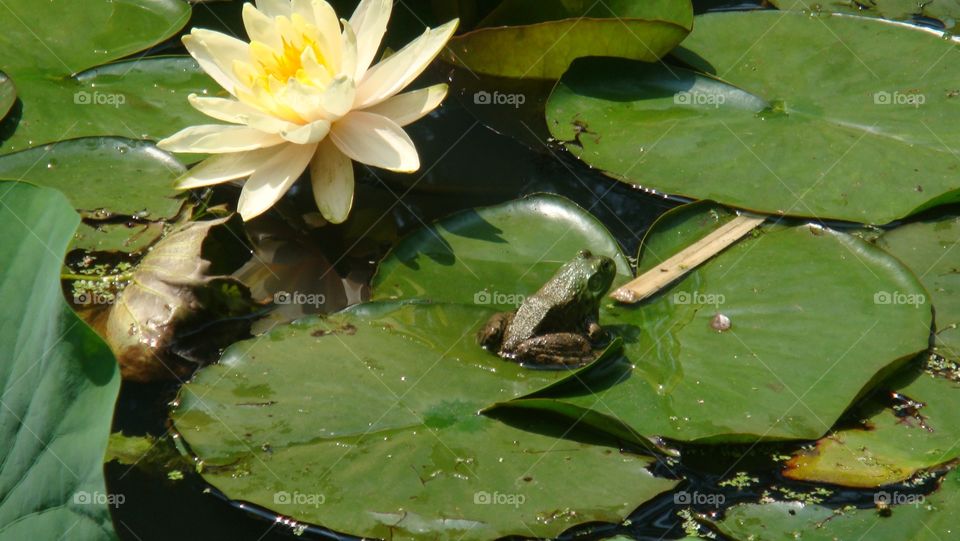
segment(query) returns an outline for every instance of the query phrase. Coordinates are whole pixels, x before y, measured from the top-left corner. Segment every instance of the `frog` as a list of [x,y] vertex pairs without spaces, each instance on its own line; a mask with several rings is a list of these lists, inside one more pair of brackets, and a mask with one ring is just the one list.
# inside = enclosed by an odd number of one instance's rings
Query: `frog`
[[611,286],[616,274],[616,266],[612,258],[601,255],[594,255],[588,250],[581,250],[574,259],[566,263],[534,294],[526,298],[515,311],[494,313],[476,335],[481,346],[505,359],[514,361],[526,366],[546,368],[559,367],[579,367],[595,360],[594,346],[603,341],[607,334],[599,325],[599,308],[603,298]]

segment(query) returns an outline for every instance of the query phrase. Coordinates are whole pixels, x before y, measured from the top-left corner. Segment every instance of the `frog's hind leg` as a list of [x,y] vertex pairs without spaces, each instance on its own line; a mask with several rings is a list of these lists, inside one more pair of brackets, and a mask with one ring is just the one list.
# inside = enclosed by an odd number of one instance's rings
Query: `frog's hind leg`
[[532,338],[521,343],[509,357],[522,364],[544,366],[578,367],[592,362],[596,357],[588,338],[578,333],[553,333]]

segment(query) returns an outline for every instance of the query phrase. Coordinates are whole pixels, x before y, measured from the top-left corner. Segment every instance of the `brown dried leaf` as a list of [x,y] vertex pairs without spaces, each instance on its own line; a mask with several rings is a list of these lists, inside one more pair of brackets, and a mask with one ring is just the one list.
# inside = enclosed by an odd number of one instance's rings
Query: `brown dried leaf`
[[186,223],[158,242],[142,260],[134,272],[130,283],[122,292],[108,315],[105,327],[106,337],[119,361],[123,378],[138,381],[177,378],[188,374],[194,367],[166,355],[164,350],[173,338],[176,324],[200,308],[194,288],[205,284],[214,278],[205,275],[210,263],[201,257],[201,247],[211,227],[224,223],[226,218],[211,221]]

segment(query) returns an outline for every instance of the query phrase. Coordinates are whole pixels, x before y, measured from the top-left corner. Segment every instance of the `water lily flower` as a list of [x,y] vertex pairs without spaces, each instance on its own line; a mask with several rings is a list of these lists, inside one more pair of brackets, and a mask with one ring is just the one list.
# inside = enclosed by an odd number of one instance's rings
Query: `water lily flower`
[[189,96],[190,103],[202,113],[231,124],[210,124],[189,127],[157,143],[167,151],[214,154],[178,180],[178,188],[187,189],[246,178],[237,207],[244,221],[256,217],[277,202],[308,167],[319,212],[331,223],[344,222],[352,206],[354,193],[353,160],[392,171],[411,172],[420,168],[417,150],[403,128],[434,110],[446,96],[447,86],[442,84],[400,94],[436,57],[456,30],[457,19],[425,32],[403,48],[371,66],[383,38],[392,7],[392,0],[361,0],[349,21],[339,19],[326,0],[260,0],[243,6],[243,22],[251,41],[245,42],[212,30],[194,29],[182,41],[197,62],[232,98]]

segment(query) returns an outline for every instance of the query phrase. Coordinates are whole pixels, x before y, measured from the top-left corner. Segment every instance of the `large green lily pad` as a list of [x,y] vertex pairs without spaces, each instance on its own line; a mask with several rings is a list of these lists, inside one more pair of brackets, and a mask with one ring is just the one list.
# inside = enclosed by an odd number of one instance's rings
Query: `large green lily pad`
[[54,190],[21,183],[0,182],[0,227],[4,232],[4,242],[0,244],[0,293],[6,313],[0,324],[0,342],[6,346],[0,354],[0,386],[5,390],[0,398],[0,453],[4,458],[0,471],[0,539],[58,539],[69,533],[70,539],[99,540],[115,538],[107,504],[119,505],[121,496],[107,494],[103,476],[103,463],[119,382],[117,365],[106,344],[69,309],[62,296],[59,277],[63,253],[80,219],[65,198]]
[[[590,413],[583,421],[620,434],[624,425],[645,436],[659,435],[677,440],[713,442],[765,439],[815,439],[827,432],[835,420],[867,389],[927,345],[931,315],[930,304],[878,303],[875,296],[891,292],[919,299],[925,292],[909,270],[883,251],[849,235],[826,229],[803,227],[773,227],[737,243],[639,307],[607,305],[601,311],[601,325],[624,339],[624,358],[589,366],[562,383],[501,407],[551,410],[575,418]],[[704,231],[703,220],[724,221],[723,212],[702,203],[673,210],[653,226],[646,239],[639,266],[648,269],[650,260],[661,262],[683,246],[676,238],[692,240]],[[714,329],[713,320],[719,314],[729,317],[732,327],[722,333]]]
[[878,19],[825,14],[814,16],[798,12],[759,11],[707,14],[696,18],[696,29],[673,54],[695,70],[614,59],[584,59],[576,61],[547,102],[547,116],[550,132],[585,162],[621,180],[667,192],[775,214],[785,214],[883,224],[934,205],[956,200],[960,183],[956,158],[960,136],[960,87],[955,76],[960,53],[954,42],[932,31]]
[[558,372],[526,370],[476,348],[473,335],[492,311],[487,307],[452,304],[372,303],[323,319],[315,318],[280,327],[262,337],[231,346],[219,364],[204,369],[183,389],[172,418],[185,441],[203,462],[203,477],[230,497],[263,505],[284,515],[356,535],[396,539],[425,538],[489,539],[507,535],[552,537],[572,525],[589,520],[620,521],[639,504],[674,486],[676,481],[654,478],[647,468],[652,459],[621,452],[604,441],[557,439],[565,434],[539,416],[527,416],[517,424],[508,424],[477,414],[484,405],[523,394],[559,378]]
[[154,45],[174,35],[190,18],[190,5],[180,0],[93,0],[82,2],[67,0],[36,2],[29,0],[7,0],[0,9],[0,64],[16,85],[22,105],[21,113],[7,116],[0,131],[4,138],[0,154],[69,138],[111,135],[135,138],[161,138],[187,125],[199,123],[203,116],[189,106],[186,97],[191,91],[202,94],[220,90],[188,57],[155,57],[111,63]]
[[567,199],[547,194],[520,199],[492,207],[465,211],[413,233],[397,246],[380,265],[372,283],[371,300],[414,298],[447,303],[488,305],[503,310],[514,309],[524,297],[537,291],[561,265],[585,248],[615,259],[620,283],[631,276],[629,266],[617,243],[597,219]]
[[175,195],[174,180],[185,172],[186,168],[170,155],[148,142],[115,137],[97,137],[64,141],[0,157],[0,177],[13,178],[57,189],[69,197],[72,205],[86,217],[102,219],[116,215],[135,216],[139,219],[154,220],[174,217],[182,205],[182,200]]
[[884,393],[874,397],[853,411],[862,418],[859,426],[838,430],[817,442],[815,448],[797,452],[784,473],[788,478],[858,487],[874,487],[906,481],[920,470],[943,464],[960,456],[960,429],[953,420],[960,406],[960,385],[955,381],[912,367],[884,385]]
[[931,301],[935,308],[936,321],[935,352],[956,361],[960,360],[960,267],[960,252],[957,248],[960,237],[960,219],[954,214],[945,214],[898,227],[884,234],[877,244],[898,258],[914,271],[931,295]]
[[879,541],[945,541],[956,537],[956,517],[960,503],[960,476],[955,469],[946,475],[938,491],[929,496],[893,491],[878,491],[875,498],[879,502],[895,504],[890,516],[885,516],[873,509],[843,509],[835,510],[819,505],[807,505],[797,502],[783,502],[739,505],[727,510],[725,518],[717,525],[720,531],[734,539],[748,539],[754,541],[786,541],[800,539],[811,541],[829,541],[867,539]]
[[805,10],[809,12],[828,12],[847,13],[905,21],[910,21],[917,17],[924,17],[936,19],[942,22],[947,29],[951,29],[957,24],[957,18],[960,14],[960,2],[953,0],[920,1],[914,0],[871,0],[867,1],[847,0],[771,0],[771,4],[782,10]]
[[640,2],[629,0],[544,2],[537,0],[505,0],[472,31],[452,39],[445,56],[448,60],[473,72],[507,77],[557,79],[575,58],[590,56],[615,56],[655,62],[683,40],[691,30],[693,19],[692,4],[687,0],[651,0]]

